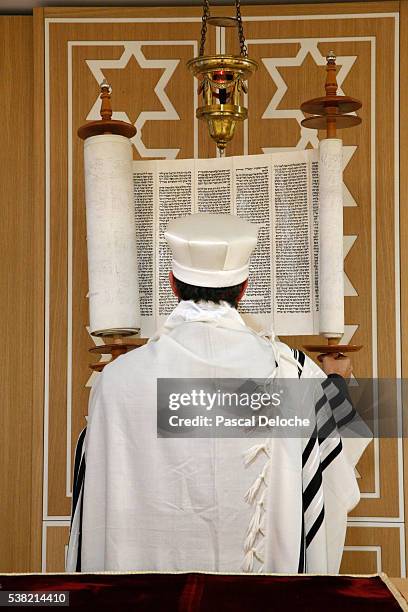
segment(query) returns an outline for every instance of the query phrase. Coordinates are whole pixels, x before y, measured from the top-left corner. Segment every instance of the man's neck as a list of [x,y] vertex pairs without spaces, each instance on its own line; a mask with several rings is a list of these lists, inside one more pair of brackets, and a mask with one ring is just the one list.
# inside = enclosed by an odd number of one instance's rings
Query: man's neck
[[227,307],[236,310],[236,307],[225,301],[215,302],[208,300],[187,300],[179,299],[179,304],[184,303],[193,303],[202,308],[207,310],[211,310],[223,307]]

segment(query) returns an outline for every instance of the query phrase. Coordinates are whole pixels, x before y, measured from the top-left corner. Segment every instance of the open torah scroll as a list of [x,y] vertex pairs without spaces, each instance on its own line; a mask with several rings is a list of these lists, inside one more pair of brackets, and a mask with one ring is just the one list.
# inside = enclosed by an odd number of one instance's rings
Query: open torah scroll
[[344,329],[342,165],[342,144],[340,139],[327,139],[320,142],[319,149],[262,155],[197,160],[153,161],[132,161],[132,144],[126,137],[110,134],[87,138],[85,145],[85,172],[90,322],[91,332],[95,334],[135,333],[139,328],[142,336],[151,336],[176,305],[168,280],[168,273],[171,268],[171,254],[163,235],[170,219],[196,212],[233,213],[259,226],[258,245],[251,259],[249,287],[238,309],[253,329],[272,329],[280,335],[317,334],[340,337]]
[[141,334],[149,337],[177,304],[168,282],[168,273],[171,268],[171,253],[163,236],[169,220],[195,212],[226,213],[235,214],[259,226],[258,245],[251,259],[249,287],[238,309],[249,325],[258,330],[272,327],[276,334],[289,335],[326,333],[341,336],[344,328],[343,293],[343,233],[341,140],[332,139],[321,142],[320,152],[315,150],[213,159],[133,162],[133,177],[141,324]]

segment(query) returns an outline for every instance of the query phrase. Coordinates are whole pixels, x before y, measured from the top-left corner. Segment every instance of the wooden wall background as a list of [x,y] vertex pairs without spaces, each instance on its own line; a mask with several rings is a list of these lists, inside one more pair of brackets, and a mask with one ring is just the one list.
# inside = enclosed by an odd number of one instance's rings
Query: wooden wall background
[[[32,18],[0,18],[15,47],[25,69],[9,91],[9,117],[22,116],[27,125],[9,145],[20,152],[24,181],[10,175],[6,158],[1,166],[9,198],[6,208],[15,233],[9,232],[6,255],[0,265],[15,290],[13,302],[7,302],[7,289],[2,283],[0,299],[9,310],[3,386],[6,409],[0,413],[7,442],[0,450],[3,464],[21,466],[18,482],[9,471],[2,486],[7,496],[21,495],[21,510],[12,514],[13,501],[2,502],[2,524],[11,527],[3,532],[6,553],[1,561],[7,570],[39,569],[55,571],[63,569],[71,500],[71,471],[75,441],[85,422],[90,378],[88,350],[93,341],[87,332],[87,280],[82,158],[82,143],[76,136],[77,127],[95,115],[99,79],[105,75],[114,88],[113,103],[117,118],[128,118],[140,128],[134,141],[134,158],[209,157],[216,153],[203,127],[194,119],[194,85],[184,63],[198,51],[201,10],[188,8],[102,9],[38,9]],[[364,344],[365,349],[354,358],[357,376],[399,377],[406,360],[406,344],[401,343],[400,294],[407,305],[408,289],[404,271],[408,219],[402,206],[400,239],[398,144],[399,56],[404,67],[408,56],[408,12],[406,0],[322,5],[243,7],[249,55],[259,61],[260,69],[251,81],[248,99],[250,121],[239,130],[229,154],[260,153],[280,148],[303,148],[317,145],[317,133],[300,129],[299,103],[323,92],[325,54],[332,47],[338,56],[340,90],[363,100],[362,126],[343,132],[345,151],[346,340]],[[359,465],[362,500],[350,518],[342,572],[366,573],[382,570],[393,576],[405,575],[405,548],[403,450],[402,440],[381,440],[370,446]],[[235,41],[211,27],[207,52],[234,51]],[[32,123],[17,87],[22,87],[28,99],[34,85],[35,107]],[[407,103],[401,105],[401,140],[408,145],[404,121]],[[408,179],[401,173],[401,194],[406,195]],[[1,58],[15,81],[15,71],[2,53]],[[25,322],[15,334],[16,312]],[[28,263],[20,268],[10,268],[10,261]],[[285,338],[290,344],[300,344],[304,338]],[[211,12],[220,14],[232,9],[213,8]],[[402,308],[403,331],[408,321]],[[395,410],[401,413],[403,405],[396,401]],[[28,35],[19,35],[22,22]],[[34,60],[29,54],[34,43]]]
[[38,296],[35,278],[36,264],[41,265],[41,259],[36,259],[34,236],[36,224],[36,203],[33,197],[33,160],[32,131],[33,94],[33,36],[32,17],[0,17],[0,71],[2,83],[2,115],[0,159],[1,211],[0,234],[0,308],[3,329],[3,339],[0,357],[0,572],[15,570],[27,571],[31,568],[30,547],[31,501],[33,495],[38,496],[40,491],[33,491],[31,475],[33,453],[32,424],[34,407],[41,411],[41,403],[33,404],[33,378],[42,371],[37,367],[43,356],[42,346],[34,347],[33,332],[35,325],[33,305]]

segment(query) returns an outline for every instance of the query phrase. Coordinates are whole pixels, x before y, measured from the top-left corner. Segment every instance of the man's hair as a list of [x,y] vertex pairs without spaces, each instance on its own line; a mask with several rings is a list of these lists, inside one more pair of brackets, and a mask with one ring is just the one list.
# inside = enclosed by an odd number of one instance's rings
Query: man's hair
[[245,281],[236,285],[228,287],[202,287],[188,284],[174,277],[174,279],[178,295],[181,300],[192,300],[195,302],[202,300],[207,301],[211,301],[215,303],[220,303],[220,301],[225,301],[235,308],[237,308],[239,296]]

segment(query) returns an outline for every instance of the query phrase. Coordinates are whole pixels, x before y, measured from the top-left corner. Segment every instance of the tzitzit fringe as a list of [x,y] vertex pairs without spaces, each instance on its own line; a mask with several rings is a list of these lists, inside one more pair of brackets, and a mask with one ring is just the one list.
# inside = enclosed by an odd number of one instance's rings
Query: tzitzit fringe
[[250,521],[246,534],[246,538],[244,544],[244,559],[242,567],[244,572],[252,572],[255,558],[260,563],[259,572],[262,572],[264,565],[264,544],[263,539],[265,535],[265,498],[267,483],[267,475],[269,470],[270,458],[268,448],[266,443],[261,443],[250,448],[244,455],[244,463],[246,467],[258,458],[257,457],[263,452],[268,458],[260,474],[245,494],[244,499],[246,503],[255,506],[254,512]]

